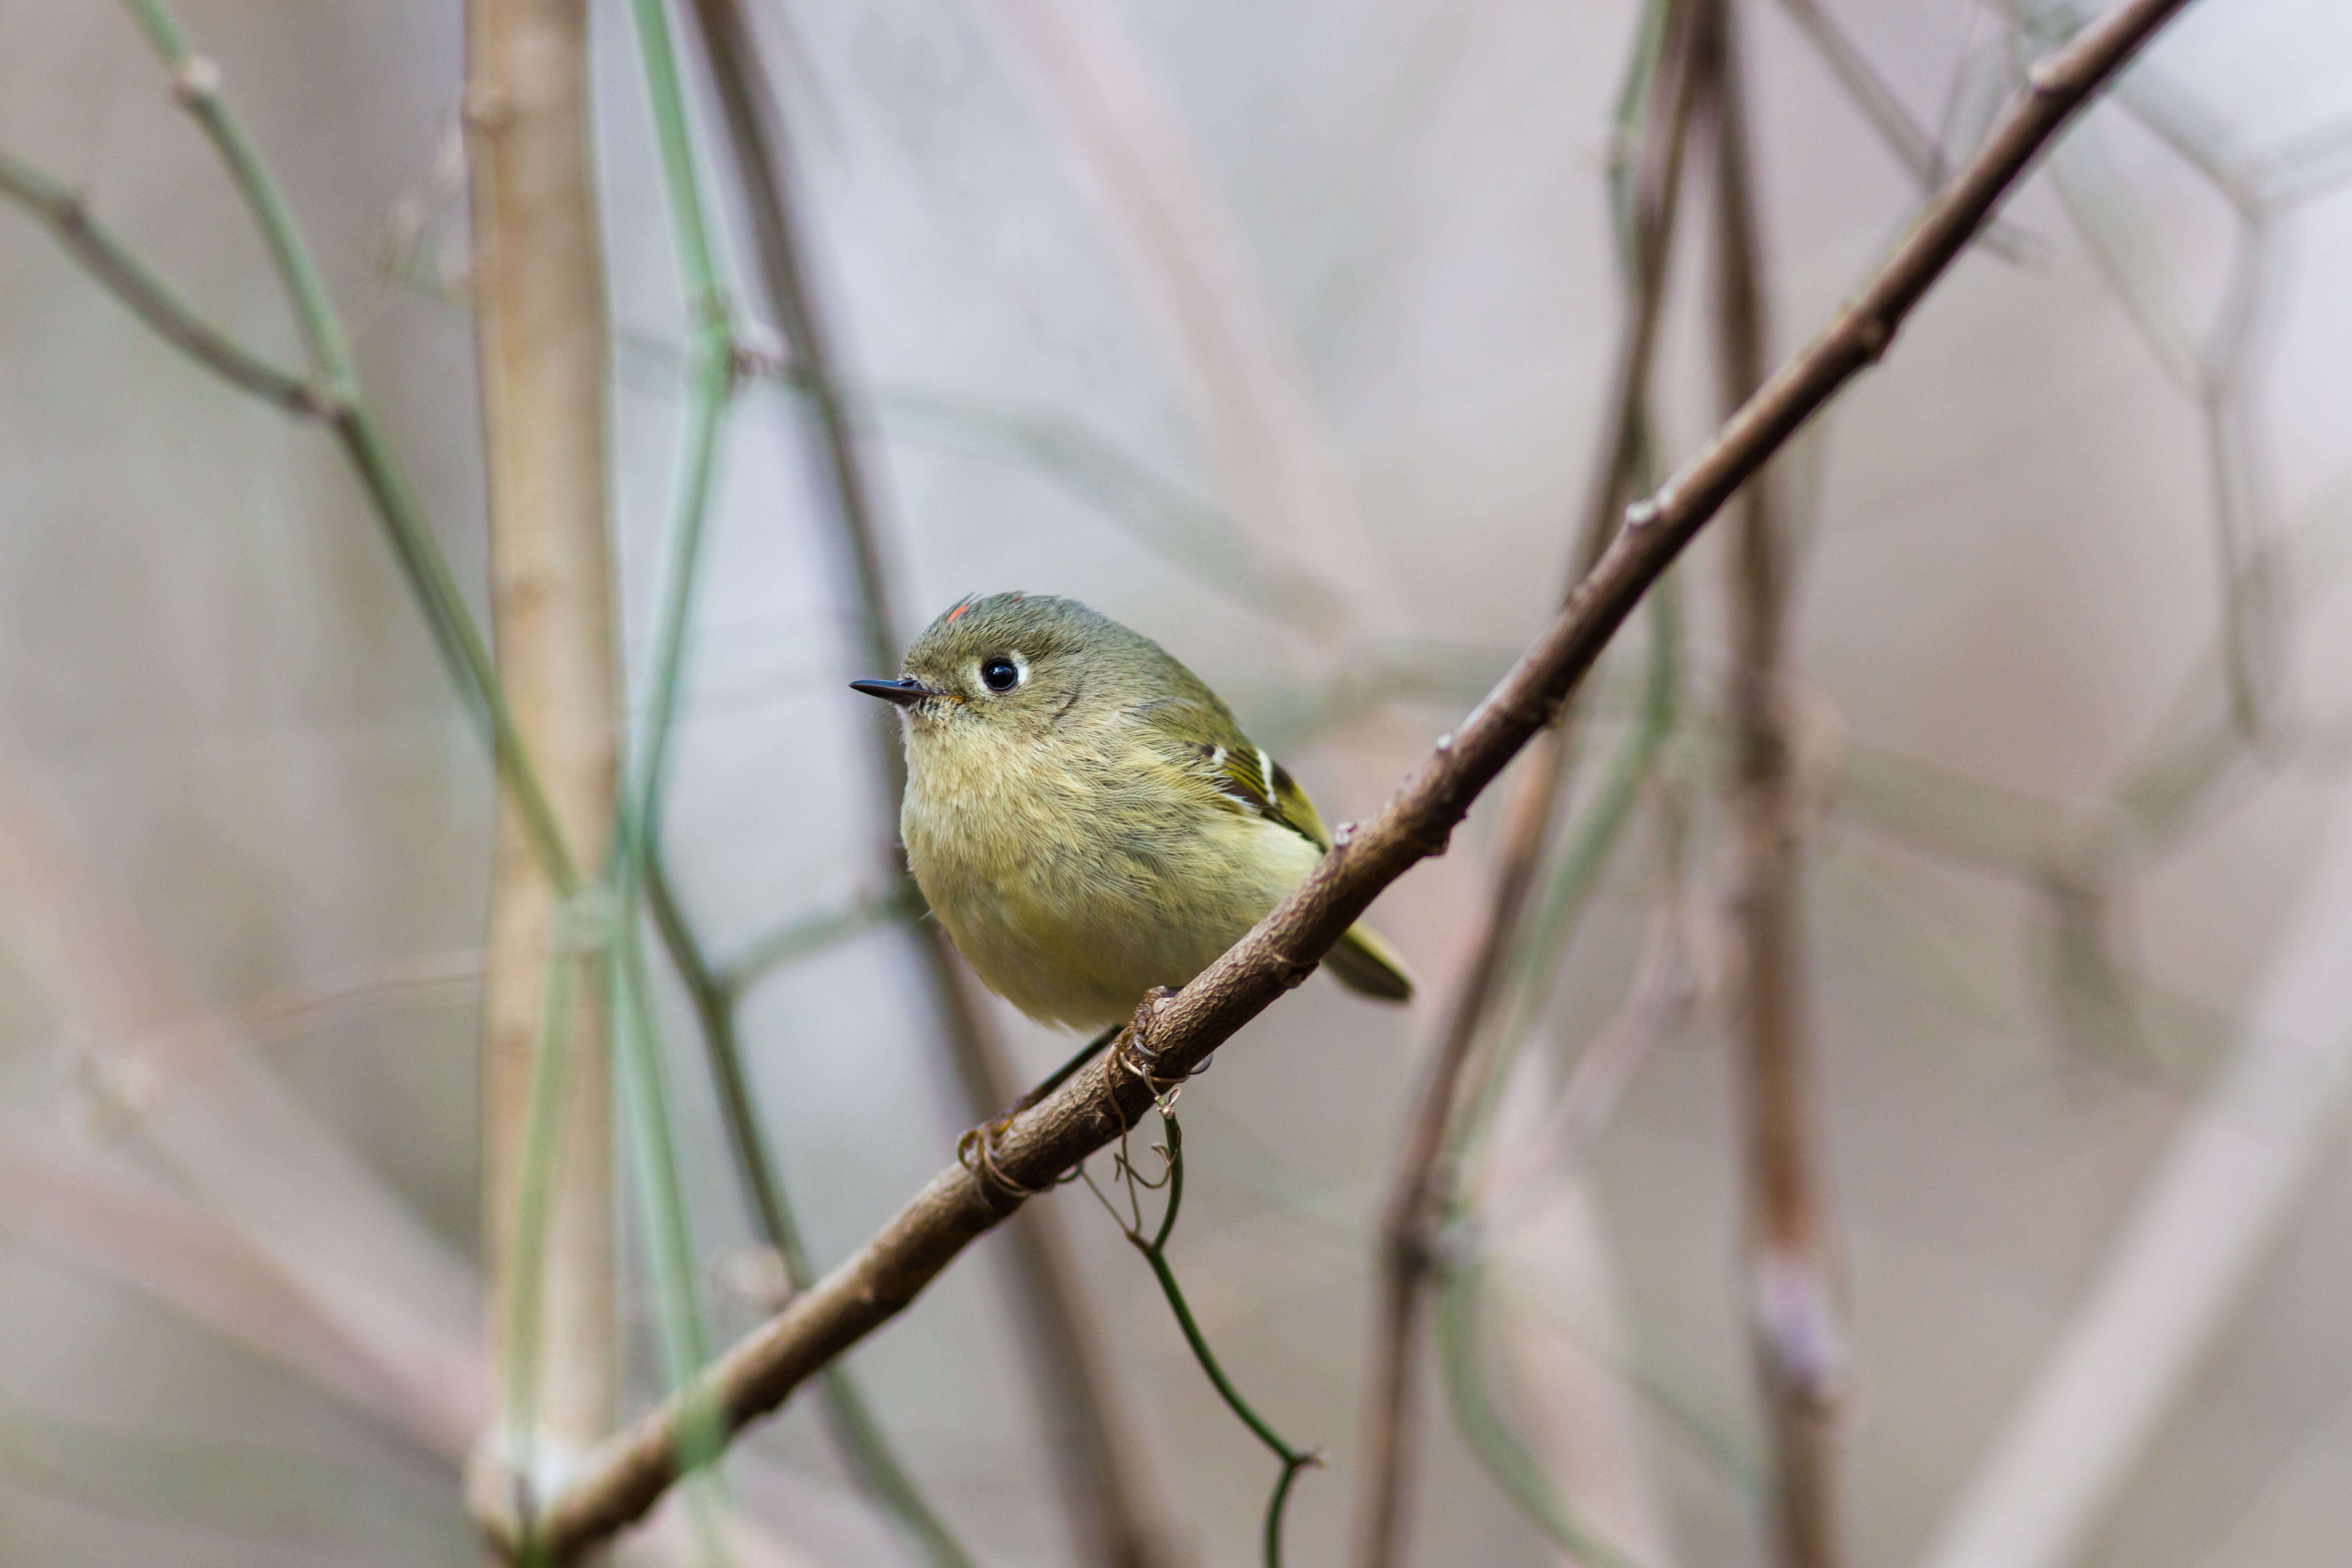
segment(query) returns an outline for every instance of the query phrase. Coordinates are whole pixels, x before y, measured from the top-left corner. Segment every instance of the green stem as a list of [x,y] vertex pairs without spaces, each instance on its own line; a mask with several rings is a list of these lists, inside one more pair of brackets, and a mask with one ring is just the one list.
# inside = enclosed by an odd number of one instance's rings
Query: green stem
[[[1564,845],[1548,894],[1518,943],[1520,971],[1506,1027],[1479,1067],[1477,1081],[1465,1091],[1442,1167],[1451,1174],[1442,1196],[1449,1231],[1460,1235],[1474,1184],[1463,1174],[1481,1154],[1516,1059],[1535,1030],[1578,922],[1677,721],[1682,634],[1676,579],[1669,574],[1648,597],[1649,644],[1643,703],[1633,728],[1619,742],[1601,787]],[[1473,1454],[1501,1488],[1541,1528],[1577,1552],[1568,1534],[1580,1532],[1565,1500],[1476,1382],[1475,1334],[1479,1319],[1460,1298],[1459,1280],[1480,1267],[1475,1258],[1457,1267],[1440,1297],[1438,1327],[1452,1412]],[[1646,461],[1646,437],[1636,444]]]
[[492,658],[424,514],[422,508],[368,406],[353,400],[335,410],[331,426],[384,523],[398,562],[457,687],[491,742],[499,771],[541,868],[560,899],[580,891],[582,881],[550,800],[508,704]]
[[1321,1463],[1318,1453],[1295,1449],[1249,1404],[1222,1368],[1190,1308],[1165,1252],[1181,1207],[1183,1185],[1183,1162],[1180,1124],[1164,1104],[1160,1112],[1167,1133],[1168,1195],[1158,1231],[1148,1242],[1137,1228],[1126,1228],[1127,1237],[1146,1258],[1198,1363],[1225,1404],[1280,1461],[1283,1467],[1269,1500],[1262,1538],[1266,1568],[1281,1568],[1281,1522],[1291,1488],[1299,1469]]
[[[655,923],[697,1015],[738,1174],[761,1232],[782,1262],[787,1284],[795,1293],[812,1284],[815,1274],[786,1193],[779,1163],[761,1126],[741,1056],[733,991],[705,960],[674,894],[656,843],[645,859],[646,895]],[[892,1451],[853,1378],[838,1364],[827,1368],[820,1386],[827,1418],[845,1461],[883,1510],[898,1521],[939,1568],[971,1568],[971,1560],[933,1511]]]
[[568,1072],[573,958],[560,934],[549,955],[543,989],[541,1037],[530,1069],[508,1279],[506,1348],[508,1405],[503,1416],[518,1450],[513,1458],[517,1474],[532,1476],[539,1368],[538,1340],[545,1268],[546,1221],[553,1179],[559,1120]]
[[487,729],[498,759],[499,777],[513,799],[540,861],[559,896],[569,897],[581,884],[551,807],[508,708],[491,657],[418,502],[362,396],[340,317],[288,203],[220,93],[219,68],[194,50],[162,0],[123,0],[133,18],[172,75],[175,95],[216,147],[268,250],[303,338],[319,387],[315,403],[330,416],[336,436],[369,495],[460,691]]
[[[616,932],[612,966],[614,1016],[624,1044],[621,1058],[640,1177],[640,1197],[652,1245],[650,1259],[662,1304],[667,1377],[671,1387],[688,1387],[708,1357],[694,1285],[696,1263],[681,1188],[674,1177],[677,1167],[667,1072],[658,1045],[658,1028],[646,987],[641,951],[627,931]],[[690,1468],[716,1456],[716,1447],[698,1448],[688,1463]]]
[[[640,891],[697,1014],[740,1176],[793,1289],[806,1288],[814,1272],[756,1113],[740,1055],[734,1012],[736,989],[780,962],[897,912],[884,903],[788,931],[723,977],[711,968],[685,918],[660,856],[660,828],[670,746],[682,697],[685,654],[721,427],[736,387],[736,340],[731,308],[719,277],[674,44],[661,0],[637,0],[633,7],[695,339],[688,391],[687,429],[645,726],[646,740],[633,759],[614,867],[631,963],[637,962],[633,922]],[[707,1359],[694,1289],[688,1222],[679,1188],[659,1050],[640,977],[632,987],[635,1076],[652,1093],[636,1095],[638,1139],[659,1262],[667,1259],[672,1386],[684,1386]],[[851,1466],[881,1507],[917,1541],[938,1568],[971,1568],[970,1560],[929,1509],[892,1454],[855,1384],[839,1366],[828,1368],[822,1384],[828,1418]],[[697,1438],[714,1458],[724,1441],[713,1412],[703,1412],[709,1426]]]
[[1637,1568],[1627,1555],[1580,1521],[1557,1485],[1531,1456],[1492,1402],[1477,1364],[1477,1310],[1483,1297],[1484,1264],[1474,1260],[1452,1271],[1439,1297],[1437,1325],[1444,1384],[1455,1423],[1481,1464],[1517,1506],[1556,1542],[1590,1568]]
[[713,981],[731,997],[739,997],[773,971],[882,925],[919,916],[922,909],[895,897],[864,894],[842,909],[796,920],[753,944],[731,963],[712,971]]
[[[687,1396],[680,1416],[679,1459],[682,1473],[690,1475],[715,1465],[725,1454],[727,1434],[719,1409],[709,1398],[696,1396],[709,1353],[701,1312],[691,1225],[679,1176],[672,1099],[659,1031],[646,988],[641,949],[632,926],[616,931],[611,969],[613,1010],[620,1043],[616,1064],[635,1158],[633,1163],[655,1285],[667,1384]],[[711,1494],[701,1490],[692,1500],[698,1549],[705,1563],[723,1564],[728,1557],[711,1513]]]
[[277,365],[212,324],[113,235],[91,218],[82,195],[46,170],[0,151],[0,195],[16,202],[50,228],[68,253],[151,329],[205,367],[233,384],[299,416],[314,416],[320,411],[317,393],[308,381]]
[[1621,272],[1629,277],[1640,273],[1633,151],[1636,145],[1649,95],[1656,87],[1672,0],[1643,0],[1633,47],[1612,105],[1610,157],[1606,179]]
[[[687,641],[723,423],[735,389],[733,327],[709,243],[677,61],[661,0],[641,0],[633,8],[668,198],[688,290],[695,344],[686,391],[685,425],[641,744],[634,748],[622,790],[608,876],[617,907],[613,991],[621,1072],[651,1265],[661,1309],[667,1381],[673,1390],[693,1390],[709,1358],[697,1281],[696,1251],[679,1166],[666,1056],[647,986],[637,929],[638,905],[662,805],[668,753],[682,691]],[[725,1450],[725,1432],[715,1406],[697,1400],[685,1412],[680,1460],[688,1471],[713,1464]],[[696,1521],[704,1557],[717,1561],[724,1552],[706,1510]]]
[[313,370],[330,396],[338,401],[357,398],[359,389],[348,343],[325,282],[278,186],[268,173],[254,144],[221,98],[218,65],[197,53],[162,0],[124,0],[134,20],[173,77],[174,94],[215,146],[254,220],[293,307]]
[[[1620,741],[1601,786],[1566,841],[1544,902],[1520,945],[1519,973],[1506,1028],[1479,1068],[1477,1082],[1463,1098],[1465,1109],[1449,1131],[1448,1168],[1458,1172],[1473,1159],[1494,1119],[1513,1063],[1530,1037],[1556,983],[1577,924],[1677,721],[1681,630],[1675,579],[1669,574],[1649,596],[1650,647],[1643,705],[1633,730]],[[1449,1207],[1461,1205],[1459,1192],[1448,1195]]]
[[663,0],[633,0],[633,11],[681,270],[686,284],[690,319],[704,331],[726,321],[727,309],[700,180],[682,77]]

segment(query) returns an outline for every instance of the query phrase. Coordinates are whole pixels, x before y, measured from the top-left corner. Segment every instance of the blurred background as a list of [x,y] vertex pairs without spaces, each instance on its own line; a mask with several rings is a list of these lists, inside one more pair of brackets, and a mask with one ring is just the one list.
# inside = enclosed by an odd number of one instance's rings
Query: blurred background
[[[2197,0],[1927,300],[1886,359],[1815,421],[1772,472],[1789,536],[1790,737],[1804,867],[1804,1014],[1843,1346],[1838,1510],[1848,1560],[1872,1568],[2256,1568],[2339,1562],[2352,1534],[2352,11],[2329,0]],[[493,1407],[486,1304],[481,994],[499,808],[488,753],[365,493],[316,424],[230,387],[158,337],[76,265],[20,196],[0,219],[0,1562],[386,1564],[478,1561],[457,1467]],[[1624,311],[1622,207],[1656,10],[1629,1],[1149,5],[1123,0],[754,6],[751,62],[789,125],[794,205],[814,308],[853,404],[899,647],[955,597],[1008,588],[1075,595],[1160,640],[1231,700],[1336,822],[1376,808],[1546,621],[1588,509]],[[1704,538],[1665,590],[1680,615],[1636,619],[1590,685],[1538,900],[1555,915],[1517,955],[1460,1122],[1415,1495],[1412,1561],[1641,1567],[1764,1561],[1771,1447],[1748,1364],[1726,806],[1728,572]],[[711,962],[724,965],[751,1095],[819,1268],[847,1255],[949,1158],[973,1116],[942,1039],[911,916],[890,899],[876,707],[803,358],[774,319],[739,153],[682,6],[688,116],[739,321],[742,377],[723,416],[662,811],[667,882]],[[1184,1097],[1186,1213],[1170,1247],[1193,1310],[1235,1382],[1291,1442],[1325,1450],[1289,1510],[1294,1562],[1338,1562],[1347,1550],[1380,1216],[1400,1126],[1487,903],[1508,778],[1376,919],[1423,984],[1408,1013],[1312,982],[1249,1026]],[[464,16],[457,5],[185,4],[182,19],[280,184],[349,331],[358,379],[476,617],[488,621],[489,529],[467,213]],[[1738,0],[1769,356],[1800,347],[1895,239],[2065,10],[1978,0]],[[94,214],[205,318],[271,360],[299,364],[302,343],[257,229],[123,10],[0,0],[0,150],[82,191]],[[1035,1367],[1031,1296],[1012,1247],[992,1235],[848,1362],[880,1430],[971,1560],[1090,1563],[1068,1510],[1066,1416]],[[642,33],[620,0],[589,5],[594,158],[610,304],[611,540],[629,726],[652,721],[694,325],[659,157]],[[1215,1397],[1119,1226],[1081,1185],[1046,1198],[1136,1510],[1165,1563],[1250,1562],[1276,1463]],[[642,1407],[678,1345],[651,1258],[683,1256],[703,1338],[723,1344],[776,1299],[698,1040],[708,1021],[644,937],[675,1131],[675,1205],[632,1171],[649,1157],[621,1116],[622,1406]],[[813,1390],[729,1457],[726,1545],[648,1531],[622,1552],[646,1561],[718,1550],[738,1562],[921,1563],[830,1442]],[[1654,379],[1654,449],[1671,468],[1714,428],[1707,180],[1694,171],[1669,272]],[[986,1001],[1013,1072],[1032,1079],[1073,1043]]]

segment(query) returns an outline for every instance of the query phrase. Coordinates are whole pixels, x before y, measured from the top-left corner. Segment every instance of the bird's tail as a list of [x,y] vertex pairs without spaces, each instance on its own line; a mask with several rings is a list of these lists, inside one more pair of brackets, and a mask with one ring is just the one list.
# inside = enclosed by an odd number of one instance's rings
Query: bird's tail
[[1373,999],[1397,1003],[1410,1001],[1415,984],[1401,959],[1374,933],[1360,923],[1348,931],[1325,956],[1322,967],[1350,989]]

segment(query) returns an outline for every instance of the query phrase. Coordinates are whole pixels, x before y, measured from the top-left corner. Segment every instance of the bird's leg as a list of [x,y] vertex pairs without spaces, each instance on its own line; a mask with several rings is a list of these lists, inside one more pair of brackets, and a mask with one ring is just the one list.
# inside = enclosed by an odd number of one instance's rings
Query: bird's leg
[[1014,1118],[1041,1102],[1111,1044],[1127,1025],[1117,1022],[1093,1038],[1076,1054],[1023,1096],[992,1128],[992,1131],[1000,1131]]
[[1009,1110],[982,1126],[966,1131],[958,1142],[958,1160],[982,1177],[1021,1199],[1035,1194],[1008,1179],[996,1168],[994,1156],[997,1141],[1019,1115],[1037,1105],[1108,1047],[1126,1026],[1114,1025],[1088,1042],[1080,1051],[1018,1100]]
[[[1123,1031],[1140,1026],[1148,1011],[1155,1010],[1177,992],[1155,986],[1139,1005],[1135,1019],[1107,1027],[996,1119],[963,1133],[958,1142],[958,1157],[968,1168],[1022,1199],[1035,1194],[1008,1179],[994,1165],[996,1142],[1020,1115],[1039,1104],[1119,1038]],[[1149,1066],[1125,1061],[1121,1064],[1139,1073],[1156,1099],[1175,1086],[1162,1086],[1152,1077]]]

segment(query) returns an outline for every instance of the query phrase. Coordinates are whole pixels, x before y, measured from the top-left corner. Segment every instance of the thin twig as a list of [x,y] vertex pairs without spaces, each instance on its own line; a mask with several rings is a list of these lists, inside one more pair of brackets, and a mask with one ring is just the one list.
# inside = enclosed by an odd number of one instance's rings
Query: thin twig
[[[1389,1568],[1404,1556],[1411,1484],[1407,1474],[1416,1434],[1420,1323],[1427,1289],[1437,1269],[1434,1245],[1447,1203],[1444,1154],[1461,1085],[1508,966],[1567,770],[1569,741],[1557,722],[1537,737],[1514,795],[1486,919],[1427,1068],[1416,1089],[1384,1214],[1371,1362],[1361,1417],[1354,1560],[1360,1568]],[[1572,567],[1571,592],[1601,555],[1640,456],[1688,128],[1698,84],[1694,64],[1698,8],[1691,0],[1667,0],[1664,35],[1648,87],[1631,206],[1631,281],[1610,406]]]
[[[785,1285],[796,1294],[816,1278],[776,1158],[762,1124],[740,1049],[735,984],[708,966],[677,900],[656,842],[646,859],[646,894],[649,910],[697,1016],[739,1180],[751,1204],[756,1226],[782,1265]],[[968,1568],[971,1560],[931,1509],[896,1456],[846,1368],[837,1364],[824,1369],[821,1387],[826,1417],[847,1466],[877,1503],[907,1531],[939,1568]]]
[[1484,1298],[1485,1260],[1475,1258],[1449,1270],[1438,1298],[1439,1340],[1445,1390],[1455,1418],[1479,1460],[1513,1502],[1584,1568],[1644,1568],[1570,1510],[1557,1485],[1528,1452],[1492,1402],[1476,1359],[1476,1321]]
[[[1282,1468],[1270,1494],[1261,1538],[1265,1568],[1280,1568],[1282,1558],[1282,1523],[1290,1491],[1300,1469],[1320,1466],[1321,1454],[1292,1447],[1245,1399],[1214,1356],[1177,1279],[1166,1250],[1181,1208],[1184,1171],[1181,1128],[1173,1113],[1172,1093],[1159,1100],[1157,1108],[1167,1134],[1167,1142],[1158,1150],[1166,1161],[1166,1174],[1158,1182],[1146,1183],[1135,1170],[1123,1147],[1115,1157],[1120,1175],[1127,1181],[1131,1218],[1119,1218],[1122,1233],[1146,1259],[1196,1361],[1227,1406],[1277,1458]],[[1167,1194],[1159,1226],[1149,1238],[1142,1230],[1139,1186],[1164,1186]],[[1105,1199],[1117,1219],[1118,1211]]]
[[[1737,1029],[1750,1343],[1772,1440],[1772,1562],[1781,1568],[1835,1568],[1839,1562],[1833,1441],[1843,1352],[1826,1261],[1832,1247],[1803,999],[1804,962],[1799,898],[1801,813],[1786,664],[1790,564],[1769,466],[1760,468],[1733,497],[1729,699],[1735,748],[1729,806],[1737,837],[1730,905],[1741,951]],[[1729,0],[1704,0],[1718,11],[1712,80],[1717,371],[1726,407],[1737,409],[1755,395],[1766,376],[1768,328],[1738,35]]]
[[[1918,122],[1856,46],[1816,0],[1780,0],[1782,6],[1864,117],[1923,191],[1932,195],[1947,174],[1944,156],[1935,139]],[[2038,250],[2032,237],[1998,218],[1989,224],[1979,242],[1988,250],[2011,262],[2025,260]]]
[[[2187,0],[2129,0],[2039,63],[1980,148],[1858,294],[1657,492],[1635,505],[1603,558],[1509,673],[1369,822],[1338,829],[1333,848],[1272,912],[1178,994],[1153,994],[1139,1008],[1122,1047],[1164,1084],[1195,1070],[1244,1024],[1313,973],[1323,955],[1390,883],[1444,847],[1476,796],[1554,716],[1650,586],[1736,490],[1843,386],[1882,356],[1901,325],[2049,141]],[[1001,1131],[986,1171],[950,1164],[845,1262],[719,1358],[694,1395],[711,1403],[732,1432],[777,1407],[802,1382],[901,1311],[962,1249],[1020,1207],[1022,1190],[1039,1191],[1131,1126],[1154,1100],[1138,1076],[1097,1062]],[[678,1475],[679,1402],[674,1398],[606,1443],[547,1510],[540,1539],[557,1557],[568,1557],[640,1518]]]
[[[1474,1205],[1471,1178],[1458,1176],[1448,1211],[1435,1326],[1444,1383],[1457,1427],[1484,1468],[1531,1520],[1581,1563],[1625,1565],[1629,1553],[1581,1511],[1539,1462],[1489,1394],[1478,1355],[1484,1286],[1488,1265],[1484,1243],[1507,1226],[1528,1202],[1538,1163],[1554,1172],[1579,1168],[1635,1065],[1677,1016],[1689,994],[1680,983],[1679,919],[1670,913],[1654,920],[1653,938],[1620,1012],[1587,1041],[1544,1129],[1530,1139],[1517,1170],[1498,1169],[1490,1158],[1476,1178]],[[1622,741],[1609,780],[1587,814],[1568,858],[1594,868],[1617,837],[1633,791],[1648,774],[1664,729],[1646,725]],[[1468,1166],[1494,1120],[1516,1037],[1482,1067],[1486,1081],[1471,1096],[1450,1141],[1460,1148],[1447,1156],[1459,1166]],[[1653,595],[1652,605],[1664,603],[1671,580]],[[1514,1026],[1514,1036],[1535,1032],[1523,1019]],[[1664,868],[1670,879],[1680,874],[1671,857]]]
[[[737,996],[752,980],[793,956],[866,928],[905,906],[866,900],[845,912],[798,923],[764,942],[723,977],[708,963],[670,885],[660,847],[667,754],[682,696],[682,667],[698,563],[701,526],[710,493],[716,431],[743,364],[732,313],[720,280],[666,26],[656,6],[639,14],[659,51],[649,68],[696,333],[689,393],[688,440],[667,590],[659,634],[646,739],[633,795],[636,838],[635,863],[654,922],[694,1007],[740,1176],[762,1233],[782,1261],[791,1289],[804,1289],[814,1273],[759,1117],[741,1059],[735,1012]],[[858,1391],[843,1368],[828,1367],[823,1384],[826,1414],[855,1475],[940,1568],[969,1568],[969,1559],[929,1507],[895,1458]]]
[[890,921],[918,918],[923,911],[919,903],[910,905],[887,893],[858,895],[842,908],[794,920],[751,944],[743,952],[713,972],[715,981],[731,996],[740,997],[773,972]]
[[[1474,1177],[1519,1051],[1535,1036],[1577,917],[1586,905],[1676,721],[1681,637],[1675,577],[1668,576],[1649,595],[1649,691],[1634,728],[1620,741],[1607,773],[1558,858],[1550,893],[1519,944],[1528,955],[1500,1037],[1478,1062],[1447,1135],[1440,1274],[1435,1327],[1449,1407],[1475,1458],[1530,1520],[1581,1561],[1622,1563],[1625,1556],[1549,1478],[1485,1390],[1476,1347],[1485,1264],[1478,1241],[1507,1223],[1514,1196],[1509,1174],[1488,1167]],[[1617,1019],[1594,1036],[1580,1054],[1552,1120],[1559,1135],[1533,1140],[1556,1162],[1574,1166],[1613,1106],[1616,1091],[1650,1039],[1662,1033],[1676,1010],[1670,972],[1678,920],[1661,920],[1660,932]],[[1678,854],[1665,856],[1670,903],[1678,876]],[[1661,835],[1675,845],[1680,837],[1667,826]]]
[[[669,755],[683,697],[685,662],[711,499],[718,480],[719,446],[738,385],[736,328],[703,191],[682,75],[664,0],[635,0],[632,14],[693,337],[667,570],[654,643],[644,734],[627,770],[608,876],[616,912],[610,970],[625,1102],[631,1114],[632,1147],[667,1384],[681,1393],[680,1456],[688,1470],[716,1463],[726,1450],[726,1432],[713,1405],[695,1394],[708,1355],[689,1211],[676,1149],[667,1051],[651,1003],[639,936],[638,910],[666,799]],[[728,1558],[707,1489],[689,1499],[694,1536],[703,1563],[724,1563]]]
[[504,784],[538,856],[561,895],[575,891],[582,881],[556,816],[509,709],[487,646],[459,591],[417,499],[363,398],[340,318],[287,202],[222,95],[222,74],[216,63],[196,53],[162,0],[123,0],[171,75],[174,95],[216,148],[273,260],[310,355],[319,404],[366,489],[456,682],[492,740]]
[[[695,0],[692,6],[738,167],[769,308],[786,341],[815,419],[798,421],[828,486],[828,500],[859,609],[860,653],[870,674],[896,669],[900,649],[870,484],[858,451],[856,415],[813,289],[793,195],[788,126],[760,64],[756,42],[740,0]],[[1058,1469],[1089,1555],[1108,1568],[1150,1568],[1161,1555],[1139,1496],[1142,1468],[1109,1405],[1092,1329],[1078,1292],[1066,1247],[1044,1210],[1013,1230],[1015,1279],[1027,1301],[1018,1319],[1057,1441]],[[944,930],[932,921],[909,925],[939,1028],[974,1121],[992,1116],[1013,1101],[1019,1087],[1014,1069],[959,972]],[[905,908],[921,904],[894,829],[905,769],[895,729],[867,719],[887,831],[879,851],[889,902]]]
[[45,225],[87,271],[159,335],[220,377],[295,415],[309,417],[320,414],[325,400],[307,380],[281,368],[210,323],[91,216],[84,195],[55,176],[11,154],[0,151],[0,194],[14,201]]

